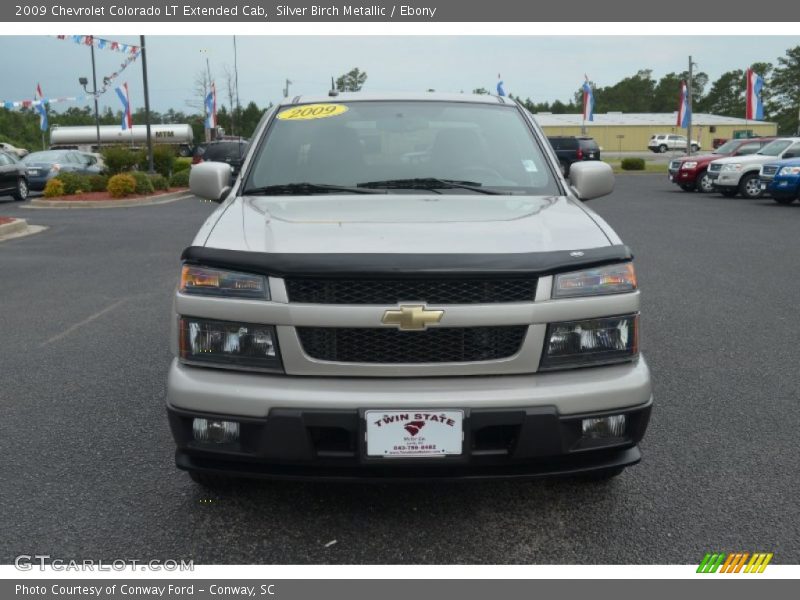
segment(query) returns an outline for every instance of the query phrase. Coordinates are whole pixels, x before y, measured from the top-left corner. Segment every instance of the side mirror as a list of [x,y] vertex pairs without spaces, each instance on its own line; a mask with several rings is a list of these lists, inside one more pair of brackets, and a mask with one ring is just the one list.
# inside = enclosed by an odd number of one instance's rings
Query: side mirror
[[226,163],[216,162],[204,162],[191,167],[189,180],[190,190],[193,194],[202,198],[216,202],[222,202],[230,190],[231,186],[232,171],[231,166]]
[[614,188],[614,175],[611,166],[604,162],[598,161],[581,161],[571,164],[569,172],[569,182],[573,191],[579,199],[586,201],[610,194]]

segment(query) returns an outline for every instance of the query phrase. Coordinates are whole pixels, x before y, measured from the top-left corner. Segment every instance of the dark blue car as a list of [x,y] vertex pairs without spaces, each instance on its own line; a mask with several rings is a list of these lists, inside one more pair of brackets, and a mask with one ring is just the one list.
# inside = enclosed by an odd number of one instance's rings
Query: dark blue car
[[60,173],[69,172],[86,175],[99,174],[102,170],[98,163],[97,158],[89,154],[73,150],[48,150],[28,154],[22,161],[27,169],[27,176],[30,189],[39,191],[44,189],[48,181]]
[[790,204],[800,196],[800,158],[791,158],[762,165],[760,176],[762,190],[770,194],[775,201],[781,204]]

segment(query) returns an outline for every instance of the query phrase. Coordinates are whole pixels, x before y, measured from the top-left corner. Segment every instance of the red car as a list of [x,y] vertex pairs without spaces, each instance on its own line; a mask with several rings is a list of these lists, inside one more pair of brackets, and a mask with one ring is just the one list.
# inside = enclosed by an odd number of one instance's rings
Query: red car
[[756,153],[766,144],[775,139],[774,137],[761,137],[729,140],[709,154],[688,156],[670,161],[669,166],[669,180],[688,192],[697,190],[706,193],[713,191],[712,181],[707,175],[707,168],[710,162],[723,157],[748,155]]

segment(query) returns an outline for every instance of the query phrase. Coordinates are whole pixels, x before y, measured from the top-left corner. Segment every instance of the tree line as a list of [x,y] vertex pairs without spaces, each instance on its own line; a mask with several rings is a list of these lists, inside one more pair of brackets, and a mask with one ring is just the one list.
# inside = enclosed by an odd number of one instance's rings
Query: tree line
[[[688,78],[688,72],[671,72],[656,80],[651,69],[642,69],[610,86],[597,86],[593,83],[596,112],[672,112],[677,109],[680,82]],[[778,123],[779,134],[794,134],[800,131],[798,112],[800,100],[800,45],[787,50],[784,56],[777,58],[777,63],[755,63],[750,66],[766,80],[763,95],[765,120]],[[693,75],[693,111],[743,118],[745,114],[745,72],[742,68],[724,72],[713,83],[704,71]],[[1,109],[0,114],[0,140],[31,149],[39,149],[42,143],[38,116],[32,109],[12,110]],[[221,102],[217,114],[218,123],[228,134],[251,137],[265,109],[270,106],[261,107],[252,101],[243,107],[234,102],[231,74],[225,71],[229,103]],[[194,110],[187,112],[170,109],[164,112],[151,111],[151,124],[189,123],[192,127],[197,141],[203,139],[204,117],[201,103],[196,100],[186,102]],[[583,90],[579,87],[568,101],[538,101],[509,94],[532,112],[581,113]],[[62,109],[51,108],[48,112],[50,126],[94,125],[93,108],[85,106]],[[340,91],[360,91],[367,82],[367,73],[355,68],[335,79],[335,88]],[[122,113],[107,107],[100,116],[101,124],[116,125],[121,123]],[[208,81],[197,81],[195,96],[204,99]],[[133,113],[134,124],[145,124],[144,110],[140,108]],[[486,88],[475,88],[472,93],[490,93]]]
[[[596,113],[619,111],[627,113],[644,112],[675,112],[678,106],[680,81],[688,79],[688,72],[671,72],[658,79],[653,78],[652,69],[642,69],[612,85],[599,87],[592,82]],[[752,63],[751,68],[765,79],[763,94],[765,120],[778,123],[778,132],[786,136],[800,131],[798,112],[800,108],[800,45],[787,50],[785,56],[779,57],[776,64],[765,62]],[[692,90],[693,102],[693,111],[732,117],[745,118],[745,69],[735,69],[724,73],[712,83],[705,72],[694,73]],[[550,112],[555,114],[582,113],[583,90],[579,86],[573,97],[566,102],[560,100],[537,102],[529,98],[513,97],[532,112]],[[476,88],[473,93],[490,93],[484,88]]]

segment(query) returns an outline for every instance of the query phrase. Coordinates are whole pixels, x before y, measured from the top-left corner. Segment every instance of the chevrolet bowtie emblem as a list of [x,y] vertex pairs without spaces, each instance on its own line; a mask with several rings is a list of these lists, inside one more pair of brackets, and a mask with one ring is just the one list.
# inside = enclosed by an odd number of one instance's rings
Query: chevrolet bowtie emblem
[[416,331],[425,330],[428,325],[436,324],[440,322],[444,314],[444,310],[429,310],[421,305],[405,305],[398,308],[400,309],[391,309],[384,312],[382,319],[382,323],[386,325],[396,325],[400,330],[411,331]]

